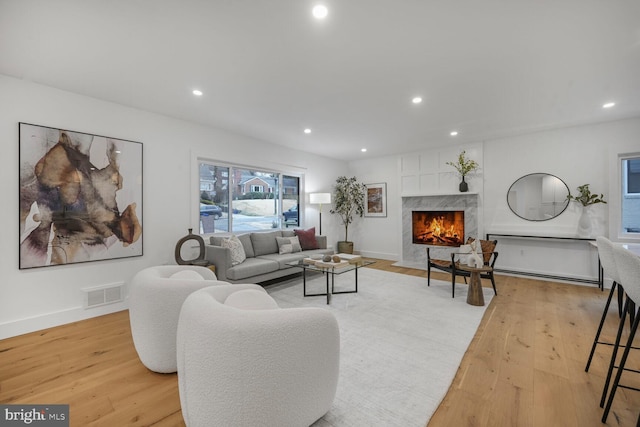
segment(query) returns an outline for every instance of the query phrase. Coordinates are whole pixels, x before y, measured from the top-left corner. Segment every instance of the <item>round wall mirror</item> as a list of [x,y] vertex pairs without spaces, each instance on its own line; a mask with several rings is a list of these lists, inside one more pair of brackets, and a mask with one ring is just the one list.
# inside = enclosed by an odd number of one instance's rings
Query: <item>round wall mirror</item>
[[567,207],[569,203],[567,197],[569,194],[569,189],[565,182],[553,175],[545,173],[533,173],[522,177],[515,181],[508,190],[507,199],[507,203],[514,214],[526,220],[535,221],[543,221],[553,219],[562,213]]

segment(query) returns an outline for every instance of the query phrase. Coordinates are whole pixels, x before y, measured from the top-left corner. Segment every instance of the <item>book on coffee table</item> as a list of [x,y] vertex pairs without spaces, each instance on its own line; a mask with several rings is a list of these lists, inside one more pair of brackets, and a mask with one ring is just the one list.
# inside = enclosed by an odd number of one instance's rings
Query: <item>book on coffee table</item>
[[336,269],[343,268],[349,265],[350,264],[349,262],[345,260],[341,260],[340,262],[327,262],[319,260],[315,262],[315,266],[319,268],[328,268],[326,269],[332,268]]

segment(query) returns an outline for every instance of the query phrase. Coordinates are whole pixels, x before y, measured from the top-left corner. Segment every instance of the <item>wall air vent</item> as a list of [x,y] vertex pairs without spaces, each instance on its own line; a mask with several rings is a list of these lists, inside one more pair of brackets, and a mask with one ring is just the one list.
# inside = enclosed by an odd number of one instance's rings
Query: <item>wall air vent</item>
[[84,288],[85,295],[84,308],[87,309],[124,301],[124,285],[123,281],[118,283],[114,283],[88,288]]

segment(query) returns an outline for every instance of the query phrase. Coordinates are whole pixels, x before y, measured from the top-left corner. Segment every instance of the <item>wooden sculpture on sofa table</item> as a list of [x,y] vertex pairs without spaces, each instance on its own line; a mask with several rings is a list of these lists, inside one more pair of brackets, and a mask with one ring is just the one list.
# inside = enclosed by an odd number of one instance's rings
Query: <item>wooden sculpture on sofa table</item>
[[[427,258],[428,286],[430,286],[431,268],[435,268],[439,270],[451,273],[452,293],[453,298],[455,295],[455,284],[456,276],[463,277],[466,285],[466,277],[469,277],[471,273],[466,271],[461,270],[455,267],[461,263],[460,259],[461,255],[468,255],[467,264],[472,266],[471,261],[473,254],[482,260],[480,265],[491,267],[491,270],[480,274],[481,278],[490,279],[495,295],[497,295],[493,269],[499,253],[495,251],[497,240],[480,240],[481,257],[472,248],[472,253],[463,254],[460,252],[452,252],[450,259],[444,260],[431,258],[430,250],[427,246]],[[468,245],[476,244],[475,239],[469,238],[466,243]],[[477,263],[477,260],[473,260],[474,264]]]

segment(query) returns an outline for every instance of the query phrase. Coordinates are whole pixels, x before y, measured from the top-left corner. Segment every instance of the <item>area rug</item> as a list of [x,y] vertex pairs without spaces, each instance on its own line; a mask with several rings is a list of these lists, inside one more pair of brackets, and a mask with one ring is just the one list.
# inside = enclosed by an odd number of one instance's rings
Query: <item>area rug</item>
[[[493,294],[491,289],[483,288],[485,303],[484,308],[466,304],[467,285],[456,285],[456,298],[451,298],[451,283],[433,280],[428,288],[426,278],[405,275],[366,268],[358,269],[358,293],[333,295],[329,306],[323,296],[303,297],[302,278],[298,277],[265,287],[281,308],[298,307],[323,307],[332,312],[338,320],[341,337],[340,373],[336,397],[330,411],[315,423],[313,427],[411,426],[425,427],[448,390],[464,354],[474,335]],[[314,273],[307,281],[307,293],[323,292],[326,288],[325,277]],[[335,290],[347,290],[354,287],[354,272],[348,272],[336,277]]]

